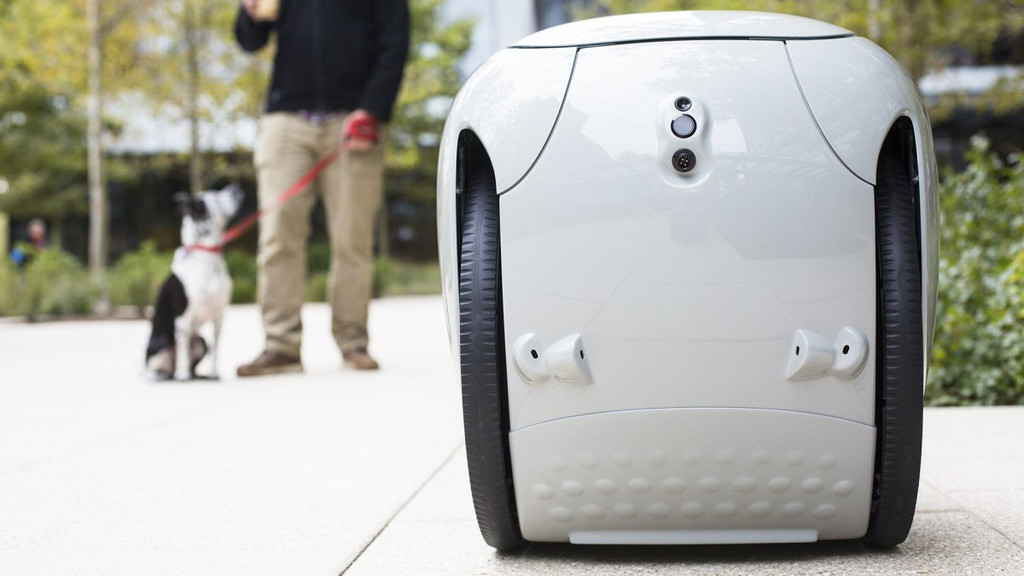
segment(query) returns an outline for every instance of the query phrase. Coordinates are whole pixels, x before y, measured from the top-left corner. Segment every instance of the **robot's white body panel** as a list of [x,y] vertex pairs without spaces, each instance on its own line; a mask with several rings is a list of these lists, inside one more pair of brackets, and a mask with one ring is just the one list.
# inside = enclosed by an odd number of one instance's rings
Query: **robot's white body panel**
[[[914,124],[918,146],[926,335],[930,332],[935,283],[935,171],[927,118],[910,81],[882,50],[842,29],[804,19],[763,14],[710,12],[602,19],[540,32],[495,58],[530,87],[536,77],[525,71],[551,55],[544,73],[547,98],[511,98],[491,67],[472,77],[454,106],[443,139],[438,194],[442,275],[453,346],[459,340],[456,187],[457,140],[463,131],[472,131],[490,154],[500,194],[501,253],[510,449],[519,525],[526,540],[595,543],[773,542],[860,537],[868,527],[875,456],[875,371],[876,320],[874,173],[881,143],[898,117],[907,116]],[[499,128],[518,116],[537,124],[529,135]],[[681,150],[691,153],[685,170],[678,169]],[[560,91],[555,116],[549,96]],[[844,58],[856,65],[838,65],[829,58]]]
[[897,62],[881,48],[865,38],[851,38],[840,42],[793,42],[788,45],[794,66],[811,110],[833,149],[848,167],[864,180],[874,183],[878,151],[894,119],[904,116],[913,122],[921,195],[921,251],[924,303],[925,361],[929,357],[933,327],[938,275],[938,213],[937,198],[938,178],[930,122],[920,97],[912,82]]

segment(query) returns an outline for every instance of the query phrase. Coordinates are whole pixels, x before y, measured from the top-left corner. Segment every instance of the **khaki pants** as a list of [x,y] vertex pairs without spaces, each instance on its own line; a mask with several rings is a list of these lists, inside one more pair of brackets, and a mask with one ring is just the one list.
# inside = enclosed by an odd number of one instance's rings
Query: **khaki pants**
[[[310,231],[310,214],[319,192],[324,202],[332,256],[328,287],[328,298],[332,312],[332,333],[341,352],[368,345],[367,320],[373,273],[373,232],[375,216],[381,202],[383,182],[383,145],[378,145],[369,152],[344,152],[306,189],[276,208],[269,208],[260,221],[258,263],[258,296],[266,337],[265,350],[296,356],[300,353],[302,332],[301,309],[305,297],[306,246]],[[312,123],[293,113],[272,113],[261,117],[254,159],[257,175],[260,207],[269,207],[322,158],[341,144],[343,116],[323,124]]]

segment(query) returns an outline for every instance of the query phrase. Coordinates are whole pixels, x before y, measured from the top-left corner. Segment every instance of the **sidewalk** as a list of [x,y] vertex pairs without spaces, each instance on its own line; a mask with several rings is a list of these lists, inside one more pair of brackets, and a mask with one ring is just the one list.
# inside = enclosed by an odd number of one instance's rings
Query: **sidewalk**
[[157,384],[142,378],[142,356],[149,325],[140,321],[0,325],[0,575],[9,576],[52,575],[366,575],[857,574],[1017,574],[1024,562],[1024,408],[926,410],[925,460],[919,512],[908,542],[894,551],[879,552],[851,542],[780,546],[626,548],[534,545],[517,555],[497,555],[483,543],[475,525],[462,450],[460,396],[451,363],[439,297],[375,300],[371,314],[372,350],[384,369],[370,374],[343,371],[330,337],[328,310],[322,305],[306,306],[305,374],[236,381],[233,367],[257,355],[262,339],[255,307],[232,307],[225,326],[220,383]]

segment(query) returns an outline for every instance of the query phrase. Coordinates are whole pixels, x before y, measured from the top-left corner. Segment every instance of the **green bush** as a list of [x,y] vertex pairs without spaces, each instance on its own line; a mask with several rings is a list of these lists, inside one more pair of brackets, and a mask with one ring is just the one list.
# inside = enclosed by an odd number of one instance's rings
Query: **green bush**
[[963,173],[945,175],[940,190],[941,209],[939,290],[934,346],[926,398],[933,405],[966,405],[1020,404],[1024,398],[1024,275],[1024,163],[1012,157],[1005,163],[989,150],[988,141],[975,137],[967,157],[970,163]]
[[26,313],[31,317],[42,315],[63,315],[86,314],[91,311],[96,293],[87,271],[75,257],[58,249],[47,249],[39,252],[31,258],[24,270],[25,299],[27,304]]
[[4,256],[0,261],[0,316],[11,316],[28,314],[29,310],[28,303],[25,292],[25,284],[23,275],[19,272],[14,263]]
[[329,271],[331,262],[331,255],[329,243],[310,243],[307,249],[307,276],[312,276],[318,273],[325,273]]
[[391,284],[395,266],[392,260],[385,256],[380,256],[375,259],[373,265],[373,276],[372,293],[373,297],[379,297],[385,295]]
[[155,303],[161,285],[170,272],[170,267],[173,256],[173,252],[158,252],[153,241],[142,242],[140,250],[123,255],[111,269],[107,277],[109,294],[112,304],[126,306],[134,306],[141,312],[145,307]]
[[416,295],[439,294],[441,289],[440,269],[437,262],[411,262],[391,261],[391,269],[387,279],[387,283],[383,290],[384,294],[395,295]]
[[306,302],[324,302],[327,300],[328,272],[315,272],[307,278],[306,284],[305,299]]
[[[387,257],[376,257],[373,264],[373,297],[379,297],[388,293],[395,275],[395,263]],[[327,300],[327,295],[329,275],[329,271],[318,271],[312,270],[307,278],[305,297],[305,302],[323,302]]]
[[[144,307],[155,302],[160,286],[169,273],[173,252],[162,253],[155,250],[154,243],[148,241],[143,243],[138,251],[125,254],[109,272],[108,281],[111,299],[114,304]],[[233,282],[232,303],[252,303],[256,301],[257,265],[255,258],[249,253],[243,250],[230,250],[225,253],[225,259],[228,270]]]
[[230,250],[225,255],[226,262],[233,284],[231,302],[236,303],[252,303],[256,301],[257,295],[257,264],[254,256],[243,250]]
[[[29,255],[29,262],[22,271],[6,259],[0,263],[0,315],[60,315],[88,313],[91,309],[97,294],[83,266],[70,255],[56,250],[50,250],[37,254],[28,246],[21,246]],[[116,305],[137,307],[140,311],[155,302],[161,285],[169,273],[173,252],[157,252],[154,242],[146,241],[137,251],[124,254],[111,269],[106,278],[111,302]],[[404,264],[385,257],[377,257],[373,265],[373,295],[436,293],[436,265]],[[232,303],[256,302],[258,265],[254,256],[243,250],[232,250],[225,254],[226,263],[233,282]],[[330,259],[329,247],[325,244],[312,244],[310,248],[305,299],[309,302],[326,302]]]

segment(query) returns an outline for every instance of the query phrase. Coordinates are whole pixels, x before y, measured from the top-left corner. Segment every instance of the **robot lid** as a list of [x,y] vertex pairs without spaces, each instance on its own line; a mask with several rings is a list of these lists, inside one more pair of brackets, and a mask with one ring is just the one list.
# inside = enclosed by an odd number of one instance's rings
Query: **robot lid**
[[815,39],[838,38],[854,36],[852,32],[840,27],[803,17],[759,12],[737,11],[684,11],[647,13],[599,18],[566,24],[546,29],[531,35],[513,45],[514,48],[546,48],[673,40],[704,39]]

